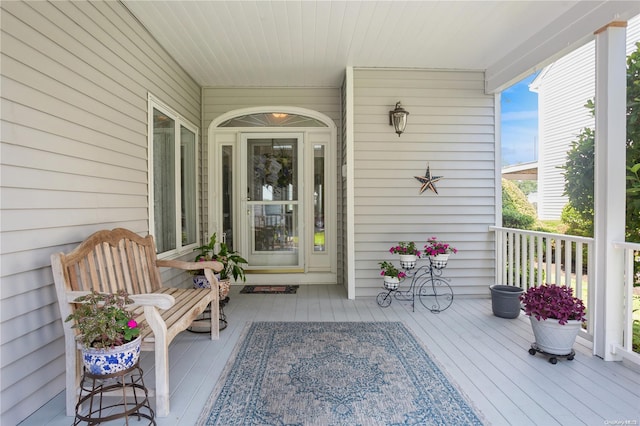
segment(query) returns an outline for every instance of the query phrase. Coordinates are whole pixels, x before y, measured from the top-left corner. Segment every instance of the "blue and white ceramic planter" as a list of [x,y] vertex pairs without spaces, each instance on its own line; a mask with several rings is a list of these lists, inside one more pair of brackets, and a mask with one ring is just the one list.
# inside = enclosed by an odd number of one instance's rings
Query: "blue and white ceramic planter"
[[125,370],[134,366],[137,362],[139,358],[141,346],[141,338],[139,335],[136,339],[123,345],[110,349],[98,348],[82,348],[82,356],[84,365],[88,372],[95,375],[103,375],[110,374]]
[[193,278],[194,288],[199,289],[211,288],[210,284],[205,275],[195,275]]
[[[230,289],[230,279],[221,280],[219,274],[216,274],[216,278],[218,279],[219,291],[219,295],[220,299],[224,299],[228,296]],[[205,275],[195,275],[193,278],[194,288],[199,289],[210,289],[211,286]]]

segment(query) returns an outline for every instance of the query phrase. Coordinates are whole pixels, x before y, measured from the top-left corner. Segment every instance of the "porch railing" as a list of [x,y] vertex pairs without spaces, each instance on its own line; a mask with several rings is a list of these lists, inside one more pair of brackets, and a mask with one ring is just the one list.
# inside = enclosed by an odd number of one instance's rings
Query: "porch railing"
[[574,295],[582,299],[585,305],[587,312],[586,328],[581,331],[580,335],[589,341],[593,342],[593,309],[594,285],[595,274],[591,270],[593,251],[593,238],[566,235],[499,227],[490,227],[496,234],[496,284],[516,286],[525,289],[547,283],[552,283],[570,286],[574,291]]
[[[614,242],[614,248],[624,250],[624,281],[624,303],[623,320],[624,328],[622,345],[616,345],[613,349],[615,354],[619,355],[637,365],[640,365],[640,354],[633,351],[633,340],[634,308],[640,311],[640,291],[640,287],[634,287],[634,283],[640,281],[640,277],[635,274],[637,269],[635,266],[640,260],[640,244],[636,243],[620,242]],[[635,319],[640,321],[636,315]]]

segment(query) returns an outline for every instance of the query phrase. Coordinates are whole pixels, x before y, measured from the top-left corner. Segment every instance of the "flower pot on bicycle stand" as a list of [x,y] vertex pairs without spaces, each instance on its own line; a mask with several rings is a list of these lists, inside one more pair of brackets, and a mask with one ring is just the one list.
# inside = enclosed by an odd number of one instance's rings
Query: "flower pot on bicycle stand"
[[399,282],[400,282],[399,278],[397,277],[384,276],[384,287],[388,290],[397,290],[399,286]]
[[403,269],[407,270],[415,268],[417,260],[417,256],[415,255],[400,255],[400,265]]
[[439,254],[435,256],[430,256],[430,260],[433,267],[437,269],[441,269],[446,267],[448,261],[449,255],[448,253],[444,254]]

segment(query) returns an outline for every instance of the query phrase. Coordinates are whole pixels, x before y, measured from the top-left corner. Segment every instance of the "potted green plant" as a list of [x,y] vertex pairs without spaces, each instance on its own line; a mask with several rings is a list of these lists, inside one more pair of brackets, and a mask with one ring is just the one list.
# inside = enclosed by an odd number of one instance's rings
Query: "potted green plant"
[[[223,269],[219,272],[220,288],[220,296],[223,300],[229,293],[230,279],[246,281],[245,271],[243,265],[249,263],[238,252],[230,250],[225,242],[218,243],[216,233],[213,233],[208,243],[194,249],[194,251],[199,251],[198,255],[195,257],[195,261],[217,261],[223,264]],[[205,279],[203,270],[195,271],[194,284],[195,288],[210,288],[210,283]]]
[[400,280],[406,278],[406,273],[397,269],[394,265],[389,262],[385,261],[379,263],[381,270],[380,275],[384,277],[384,287],[390,290],[395,290],[398,288]]
[[412,269],[415,267],[417,259],[421,257],[421,252],[417,248],[415,242],[411,241],[409,242],[400,242],[396,245],[391,247],[389,251],[394,254],[398,254],[400,258],[400,264],[403,269]]
[[81,344],[84,364],[88,371],[93,374],[109,374],[124,370],[135,365],[139,357],[141,339],[140,335],[141,327],[135,319],[136,315],[124,306],[134,303],[123,290],[117,293],[99,293],[94,291],[73,300],[78,303],[73,313],[68,316],[65,321],[76,321],[72,327],[79,330],[78,340]]
[[561,286],[554,284],[545,284],[540,286],[530,288],[519,297],[524,306],[525,314],[529,315],[535,339],[535,347],[543,352],[556,355],[571,355],[573,345],[583,322],[586,321],[584,302],[573,295],[573,289],[567,286]]
[[427,243],[424,247],[424,253],[429,256],[431,262],[434,267],[439,268],[444,268],[448,261],[449,255],[457,253],[457,249],[449,244],[438,240],[434,235],[427,240]]

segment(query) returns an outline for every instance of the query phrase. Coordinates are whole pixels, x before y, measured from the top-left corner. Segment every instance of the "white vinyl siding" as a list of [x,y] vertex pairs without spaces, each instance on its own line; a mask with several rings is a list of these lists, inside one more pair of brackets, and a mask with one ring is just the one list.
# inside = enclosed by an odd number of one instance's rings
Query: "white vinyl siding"
[[[545,68],[533,84],[538,92],[539,127],[538,194],[538,217],[543,220],[560,220],[562,210],[569,200],[564,194],[564,177],[562,167],[566,162],[566,156],[571,144],[585,127],[594,128],[595,124],[592,115],[584,106],[589,99],[593,99],[595,95],[595,45],[592,41],[572,52]],[[627,34],[627,54],[635,50],[635,42],[640,41],[640,16],[628,21]]]
[[2,7],[2,65],[1,226],[1,274],[0,323],[2,370],[0,375],[2,424],[16,424],[64,389],[64,346],[57,302],[50,270],[50,254],[70,250],[94,231],[105,228],[126,227],[145,236],[148,232],[147,94],[150,90],[191,122],[200,122],[200,88],[119,2],[3,2]]
[[[436,236],[459,249],[459,254],[453,255],[445,272],[456,294],[485,294],[494,277],[493,240],[487,228],[495,223],[495,195],[497,190],[495,176],[495,121],[494,96],[484,94],[484,74],[479,72],[411,70],[354,69],[354,142],[355,264],[356,296],[372,296],[378,293],[382,286],[378,261],[398,259],[387,250],[399,241],[414,241],[422,247],[430,236]],[[399,100],[410,114],[405,132],[399,138],[389,124],[388,112]],[[439,195],[427,190],[420,195],[420,183],[414,178],[425,173],[428,164],[433,175],[443,177],[436,185]]]
[[[567,197],[563,195],[564,191],[564,180],[563,171],[559,167],[564,165],[571,142],[576,140],[583,127],[594,127],[594,120],[585,105],[589,99],[593,99],[595,89],[594,56],[593,41],[557,61],[544,71],[544,75],[540,80],[538,101],[539,115],[539,132],[540,150],[538,166],[538,217],[543,220],[555,220],[560,219],[561,212],[567,201]],[[581,78],[574,78],[581,74]]]

